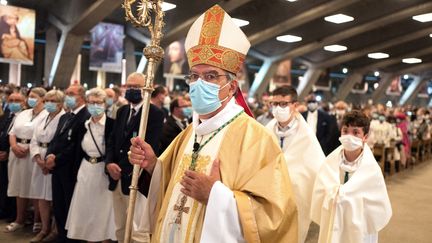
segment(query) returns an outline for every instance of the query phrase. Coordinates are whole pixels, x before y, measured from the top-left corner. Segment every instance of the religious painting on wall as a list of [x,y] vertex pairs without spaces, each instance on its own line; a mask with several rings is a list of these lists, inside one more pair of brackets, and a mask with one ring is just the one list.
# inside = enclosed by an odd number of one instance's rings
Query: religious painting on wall
[[169,90],[187,90],[188,88],[187,84],[185,83],[184,76],[189,74],[189,68],[186,56],[184,44],[184,40],[177,40],[168,45],[168,46],[165,50],[165,54],[164,58],[163,69],[164,76],[166,80],[166,85]]
[[30,9],[23,8],[7,5],[9,6],[0,5],[0,45],[1,49],[0,54],[0,62],[12,63],[16,63],[28,65],[33,65],[34,52],[35,26],[35,11]]
[[391,82],[389,86],[386,91],[386,95],[393,96],[400,96],[402,92],[401,78],[400,76],[396,76]]
[[427,99],[432,96],[432,83],[431,81],[427,81],[420,84],[421,86],[419,91],[417,95],[419,99],[420,98],[424,98]]
[[276,71],[272,78],[271,78],[269,86],[269,90],[270,92],[277,88],[278,87],[285,85],[292,85],[297,88],[298,82],[294,83],[292,82],[291,75],[291,63],[292,65],[290,58],[279,63],[277,67]]
[[123,52],[124,27],[120,25],[108,23],[99,23],[90,31],[91,37],[90,60],[90,70],[95,71],[101,71],[117,73],[121,73]]
[[351,91],[351,93],[358,94],[366,94],[368,91],[369,85],[365,78],[367,77],[364,77],[363,80],[359,81],[360,82],[355,83]]

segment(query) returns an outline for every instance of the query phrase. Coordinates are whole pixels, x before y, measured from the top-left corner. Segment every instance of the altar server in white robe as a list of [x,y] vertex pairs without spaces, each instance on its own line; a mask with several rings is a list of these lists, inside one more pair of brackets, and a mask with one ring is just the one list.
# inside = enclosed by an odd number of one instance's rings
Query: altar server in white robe
[[51,90],[44,95],[44,107],[47,112],[41,118],[41,122],[35,126],[33,136],[30,145],[30,156],[33,161],[33,170],[31,178],[30,196],[32,199],[36,199],[40,214],[42,226],[41,227],[41,231],[29,242],[40,242],[50,233],[54,235],[57,232],[49,232],[51,224],[50,220],[51,216],[52,189],[51,186],[51,175],[48,168],[46,168],[44,159],[46,154],[47,148],[55,133],[60,117],[65,113],[63,109],[64,95],[62,91],[58,90]]
[[[35,125],[39,124],[47,112],[44,109],[43,98],[46,93],[45,89],[41,88],[35,88],[30,91],[27,102],[31,109],[23,110],[20,114],[16,116],[13,126],[9,133],[9,139],[11,147],[9,155],[8,172],[9,182],[7,195],[11,197],[16,197],[17,211],[17,215],[15,221],[6,226],[5,232],[11,232],[23,227],[25,218],[25,212],[30,194],[31,177],[33,169],[33,163],[29,151],[29,145],[32,138]],[[34,231],[40,230],[40,222],[37,204],[35,206],[34,221]]]
[[87,108],[91,116],[85,123],[86,132],[81,142],[80,157],[82,157],[81,164],[78,171],[77,180],[68,214],[67,222],[65,227],[68,230],[67,237],[71,239],[85,240],[91,242],[110,242],[110,240],[116,240],[115,233],[114,214],[113,209],[112,192],[108,190],[108,177],[105,171],[105,145],[113,126],[114,121],[105,115],[106,105],[106,92],[100,88],[93,88],[86,94]]
[[312,220],[320,225],[319,243],[378,243],[378,232],[384,228],[390,220],[392,213],[390,201],[388,196],[384,179],[380,168],[373,155],[372,151],[366,143],[370,123],[368,117],[361,112],[356,110],[346,114],[342,121],[340,141],[342,145],[330,154],[321,168],[316,179],[312,199],[312,207],[311,214]]
[[291,180],[292,180],[293,189],[297,204],[298,212],[298,226],[299,233],[298,242],[303,243],[306,239],[310,223],[311,223],[310,214],[310,210],[313,186],[317,173],[325,159],[325,156],[318,141],[316,136],[301,114],[296,110],[298,102],[297,101],[298,97],[296,89],[291,86],[282,86],[277,88],[273,91],[270,101],[272,108],[274,119],[269,122],[266,127],[274,134],[284,153]]
[[[130,161],[144,168],[141,177],[145,188],[140,187],[141,196],[147,196],[147,202],[139,205],[146,207],[137,223],[139,236],[151,236],[151,242],[178,243],[205,242],[276,242],[297,243],[297,210],[288,172],[283,154],[272,134],[264,127],[245,113],[247,109],[235,103],[241,103],[241,95],[235,75],[241,68],[250,44],[242,31],[234,23],[230,16],[219,6],[215,5],[198,18],[192,25],[185,42],[190,69],[190,74],[187,78],[190,88],[189,92],[194,112],[192,124],[176,137],[172,143],[158,159],[148,144],[138,137],[132,139]],[[138,238],[134,231],[134,239],[143,242],[149,242],[149,238]]]

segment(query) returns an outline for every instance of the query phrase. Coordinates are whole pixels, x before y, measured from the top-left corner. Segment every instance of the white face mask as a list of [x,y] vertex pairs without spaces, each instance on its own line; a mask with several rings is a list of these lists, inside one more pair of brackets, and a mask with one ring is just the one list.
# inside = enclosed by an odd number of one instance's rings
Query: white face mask
[[283,108],[279,106],[275,106],[277,107],[273,107],[272,111],[273,115],[278,122],[284,122],[288,121],[291,115],[290,107],[288,106],[287,106],[284,108]]
[[346,151],[353,151],[363,147],[363,143],[362,139],[352,135],[342,135],[339,139],[343,147]]
[[318,103],[316,102],[310,102],[312,103],[308,103],[307,106],[309,110],[309,111],[314,112],[318,107]]

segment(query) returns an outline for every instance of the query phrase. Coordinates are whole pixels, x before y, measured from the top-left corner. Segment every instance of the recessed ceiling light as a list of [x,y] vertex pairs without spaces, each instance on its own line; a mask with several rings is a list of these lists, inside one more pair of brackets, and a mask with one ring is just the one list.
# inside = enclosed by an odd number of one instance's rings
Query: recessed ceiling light
[[432,34],[431,34],[428,36],[432,38]]
[[298,0],[287,0],[285,1],[292,2],[296,2]]
[[432,13],[428,13],[426,14],[418,15],[411,17],[415,20],[421,22],[427,22],[432,21]]
[[375,77],[381,76],[380,75],[379,71],[375,71],[374,74]]
[[8,3],[8,1],[6,0],[0,0],[0,4],[3,5],[7,5]]
[[296,42],[298,42],[302,40],[302,37],[291,35],[282,35],[284,36],[279,36],[275,38],[279,41],[291,43]]
[[385,53],[378,52],[376,53],[369,53],[368,56],[369,58],[376,59],[381,59],[388,58],[389,56],[389,54]]
[[354,20],[354,18],[350,16],[343,14],[338,14],[334,15],[328,16],[324,18],[325,20],[326,21],[338,24],[349,22]]
[[343,68],[342,71],[342,73],[346,74],[347,72],[348,74],[348,69],[347,68]]
[[403,61],[401,62],[409,64],[421,63],[422,61],[421,59],[417,58],[405,58],[401,60]]
[[403,76],[404,79],[409,79],[409,75],[406,74],[404,75]]
[[244,20],[236,18],[232,18],[232,19],[234,22],[238,27],[242,27],[248,25],[249,25],[249,21]]
[[330,45],[328,46],[324,46],[324,50],[334,52],[338,52],[347,50],[347,47],[346,46],[338,45]]

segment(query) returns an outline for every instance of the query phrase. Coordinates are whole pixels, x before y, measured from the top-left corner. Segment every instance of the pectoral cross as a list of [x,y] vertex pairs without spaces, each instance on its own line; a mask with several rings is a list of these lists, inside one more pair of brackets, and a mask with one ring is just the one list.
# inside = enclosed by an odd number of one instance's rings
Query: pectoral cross
[[175,221],[176,224],[181,224],[182,214],[185,213],[189,213],[189,207],[185,207],[185,205],[187,201],[187,196],[183,195],[179,204],[174,205],[174,210],[177,211],[178,211]]

